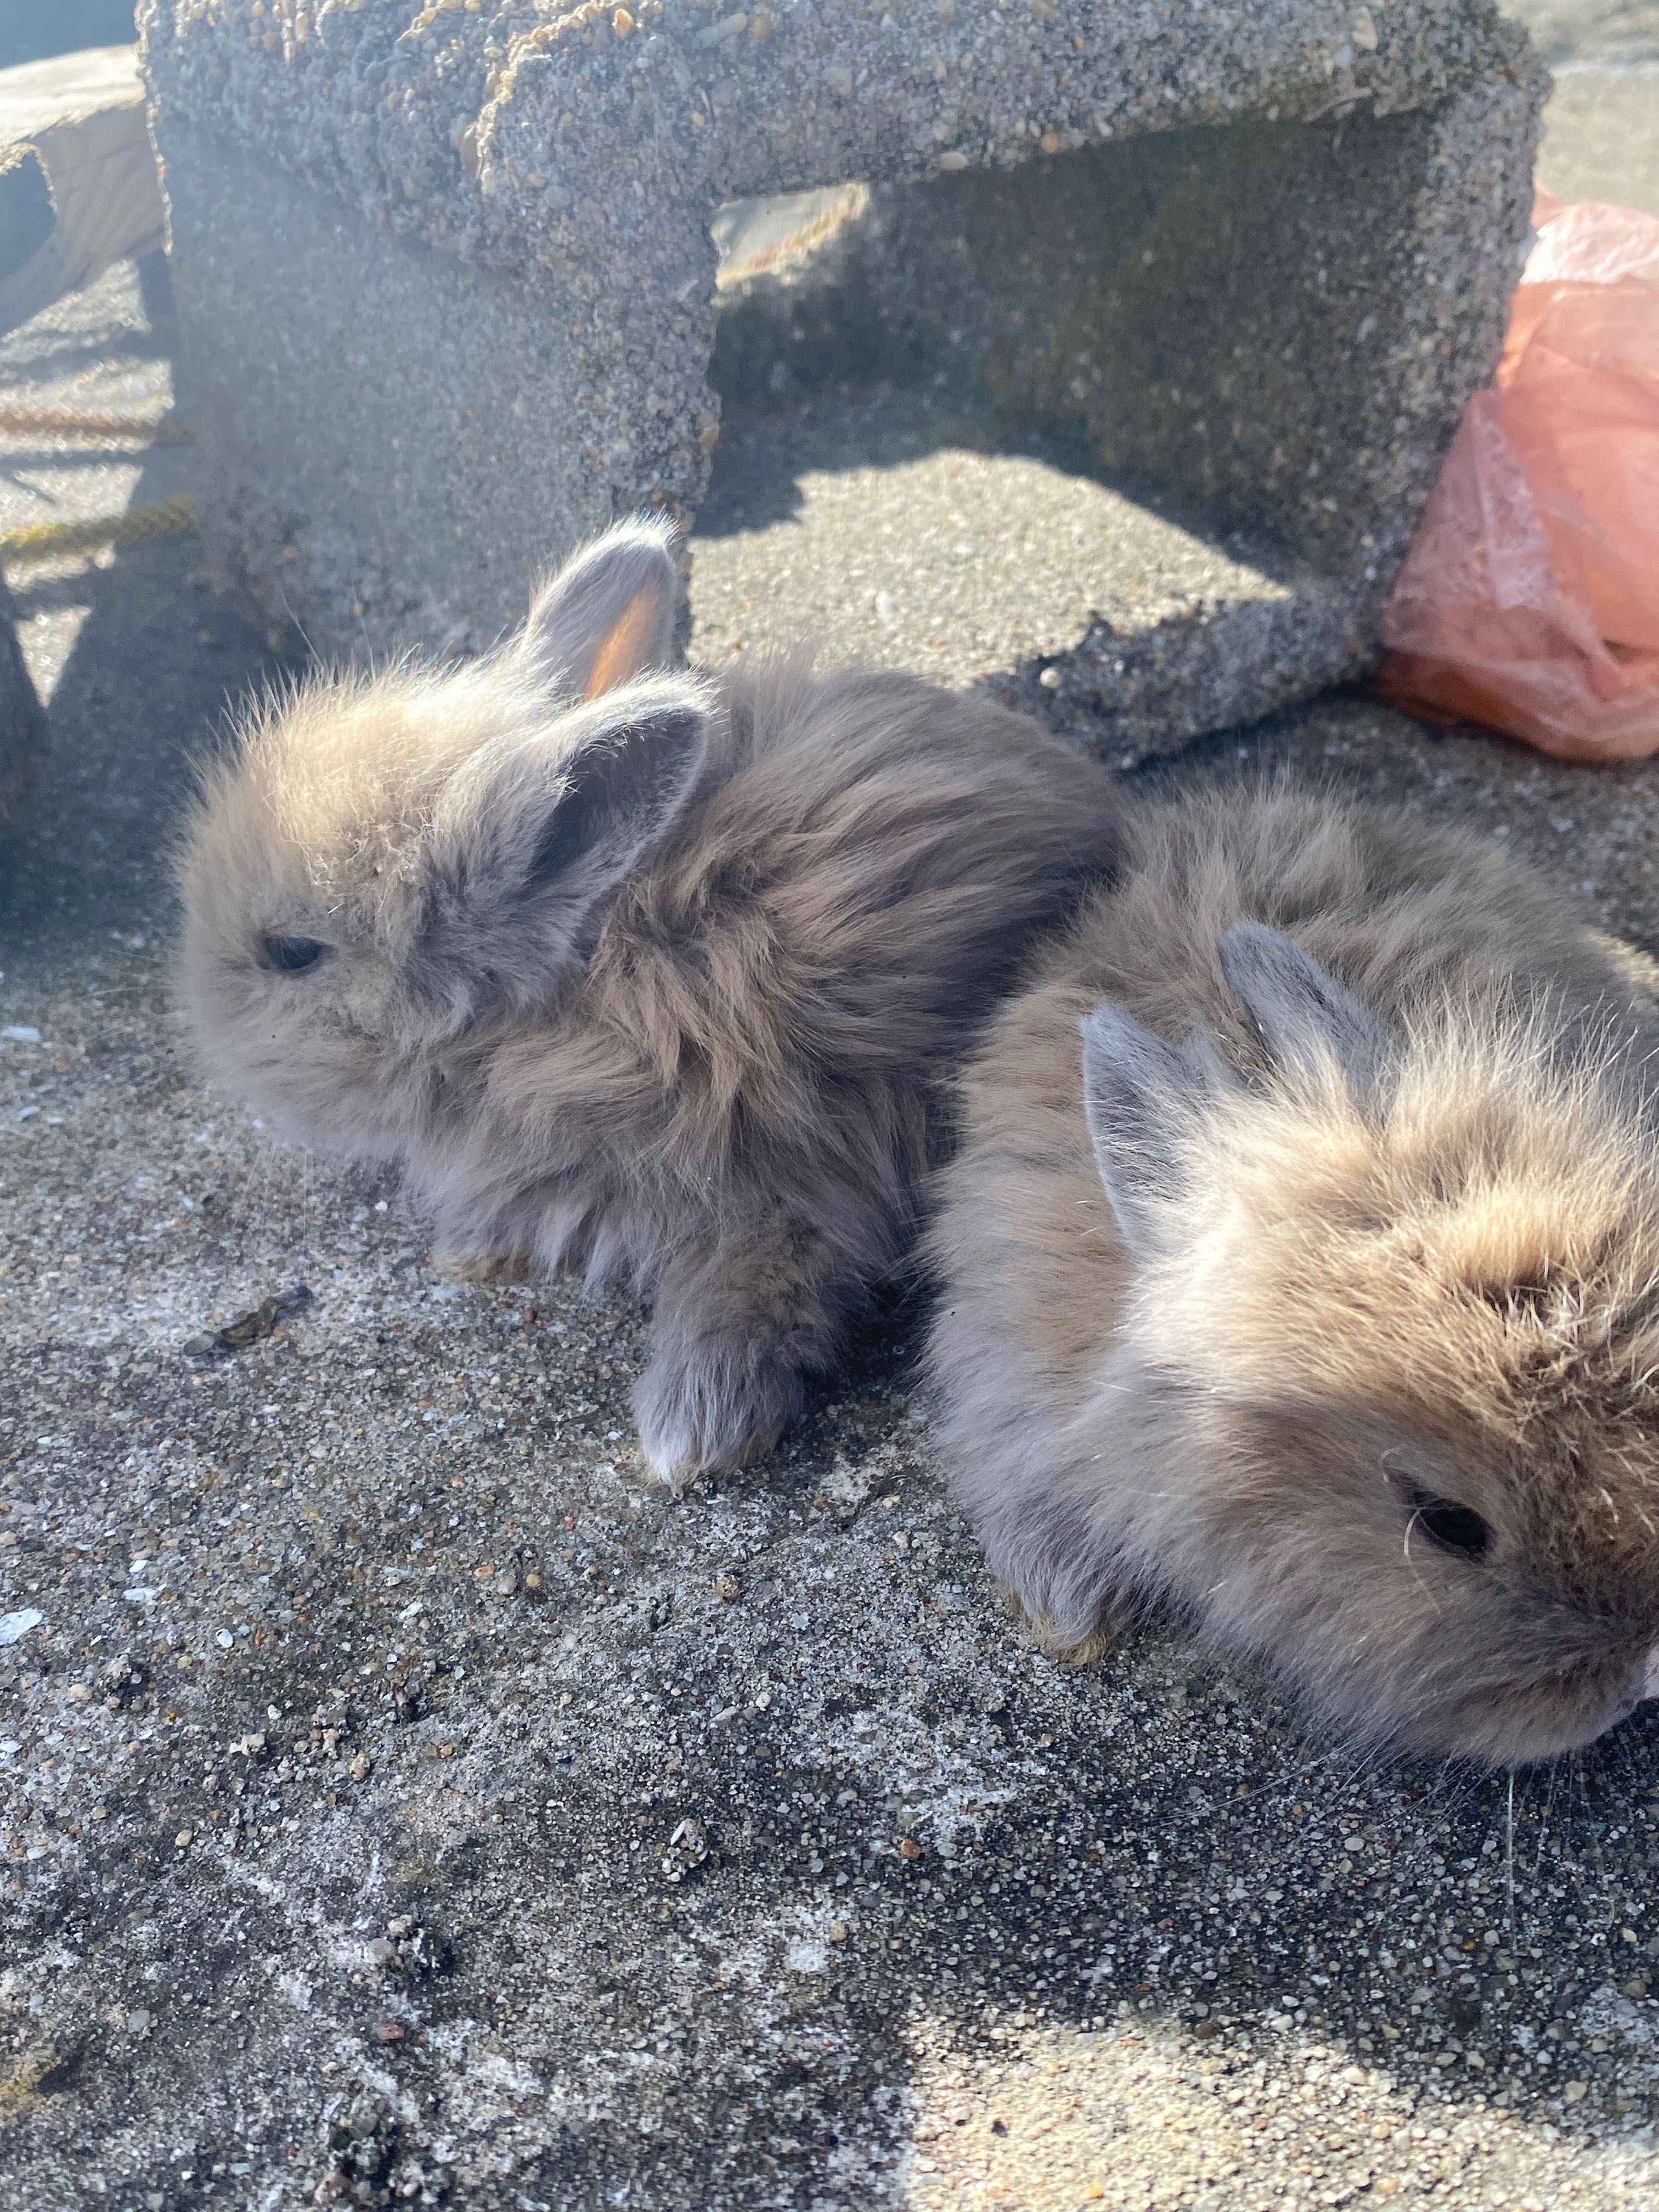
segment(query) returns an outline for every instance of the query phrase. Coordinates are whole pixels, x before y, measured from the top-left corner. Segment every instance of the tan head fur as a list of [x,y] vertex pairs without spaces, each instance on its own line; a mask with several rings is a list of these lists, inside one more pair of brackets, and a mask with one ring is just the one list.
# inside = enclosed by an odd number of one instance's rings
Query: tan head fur
[[584,927],[689,799],[704,757],[709,698],[692,679],[646,673],[653,651],[666,657],[676,586],[659,532],[629,532],[603,577],[580,561],[540,597],[526,629],[502,657],[442,675],[412,669],[318,678],[266,703],[246,723],[234,755],[208,767],[178,870],[185,912],[181,981],[212,1071],[270,1109],[293,1134],[317,1144],[393,1158],[441,1108],[433,1087],[445,1078],[444,1047],[480,1025],[549,1005],[582,953]]

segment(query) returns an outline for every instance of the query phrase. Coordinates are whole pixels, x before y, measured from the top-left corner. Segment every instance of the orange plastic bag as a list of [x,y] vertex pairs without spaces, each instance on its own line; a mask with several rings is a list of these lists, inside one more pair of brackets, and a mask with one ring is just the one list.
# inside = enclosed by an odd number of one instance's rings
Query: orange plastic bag
[[1374,687],[1392,703],[1438,720],[1473,720],[1515,734],[1559,757],[1588,761],[1659,753],[1659,218],[1597,204],[1564,204],[1540,191],[1533,217],[1539,235],[1516,294],[1497,386],[1472,400],[1383,615],[1388,653]]

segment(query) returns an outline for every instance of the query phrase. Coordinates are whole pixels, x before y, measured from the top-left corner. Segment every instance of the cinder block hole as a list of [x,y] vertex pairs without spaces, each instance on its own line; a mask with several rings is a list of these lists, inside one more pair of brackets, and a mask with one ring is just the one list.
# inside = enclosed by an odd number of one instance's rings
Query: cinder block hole
[[1413,118],[1378,124],[1253,125],[1164,134],[1035,161],[1009,173],[963,172],[878,191],[860,186],[729,204],[715,218],[720,311],[712,378],[723,402],[723,433],[693,543],[694,650],[705,659],[811,629],[834,652],[903,665],[958,683],[1066,653],[1097,618],[1133,634],[1227,608],[1289,600],[1303,575],[1348,561],[1392,395],[1364,384],[1364,358],[1404,288],[1395,268],[1397,195],[1412,165]]

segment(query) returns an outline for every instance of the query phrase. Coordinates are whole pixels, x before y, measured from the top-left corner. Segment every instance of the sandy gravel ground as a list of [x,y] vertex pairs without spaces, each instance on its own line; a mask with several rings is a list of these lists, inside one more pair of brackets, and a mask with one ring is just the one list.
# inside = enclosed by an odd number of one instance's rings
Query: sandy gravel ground
[[1659,7],[1651,0],[1522,0],[1508,10],[1525,22],[1557,76],[1537,171],[1541,181],[1563,198],[1611,201],[1659,214]]

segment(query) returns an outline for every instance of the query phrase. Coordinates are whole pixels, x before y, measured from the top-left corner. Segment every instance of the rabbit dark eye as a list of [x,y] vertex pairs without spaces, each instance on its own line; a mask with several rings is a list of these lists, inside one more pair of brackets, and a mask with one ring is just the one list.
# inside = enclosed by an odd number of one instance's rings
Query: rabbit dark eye
[[1483,1556],[1490,1548],[1493,1540],[1492,1528],[1474,1510],[1415,1489],[1409,1494],[1413,1510],[1413,1526],[1420,1530],[1439,1550],[1468,1559]]
[[322,942],[298,937],[267,936],[262,941],[261,950],[267,963],[271,968],[286,973],[297,974],[314,967],[331,948]]

